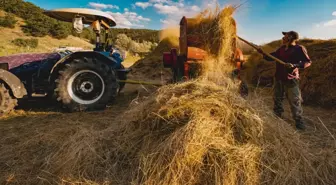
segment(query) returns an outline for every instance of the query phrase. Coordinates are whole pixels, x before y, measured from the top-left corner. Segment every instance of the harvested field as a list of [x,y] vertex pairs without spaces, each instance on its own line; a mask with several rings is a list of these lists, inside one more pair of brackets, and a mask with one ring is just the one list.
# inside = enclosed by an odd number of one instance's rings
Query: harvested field
[[[13,184],[73,184],[81,182],[85,184],[157,184],[334,184],[336,143],[333,137],[336,133],[335,125],[336,115],[324,111],[308,110],[310,120],[307,132],[299,134],[291,124],[273,117],[267,106],[260,97],[251,97],[251,100],[244,100],[237,95],[235,86],[221,86],[204,81],[193,81],[176,85],[165,86],[153,94],[146,94],[139,99],[135,90],[127,89],[132,94],[128,94],[105,112],[64,114],[53,112],[18,112],[6,118],[1,118],[0,130],[1,134],[0,171],[1,182],[9,181]],[[264,97],[269,97],[265,91]]]

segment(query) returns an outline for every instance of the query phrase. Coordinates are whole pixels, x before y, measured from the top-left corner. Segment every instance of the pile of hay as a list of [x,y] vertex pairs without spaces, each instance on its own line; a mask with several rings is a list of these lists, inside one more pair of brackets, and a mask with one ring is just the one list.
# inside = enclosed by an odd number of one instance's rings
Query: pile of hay
[[317,147],[311,146],[309,141],[302,140],[293,127],[271,115],[273,114],[262,107],[263,102],[248,102],[236,95],[235,88],[227,86],[222,87],[208,81],[193,81],[176,85],[172,85],[160,88],[155,97],[148,99],[142,106],[133,109],[125,114],[130,118],[121,123],[121,128],[105,134],[110,136],[110,142],[116,145],[110,147],[116,149],[112,158],[121,174],[125,174],[125,178],[132,176],[131,181],[135,184],[288,184],[335,184],[336,162],[335,148],[321,150]]
[[[300,72],[300,85],[302,92],[302,96],[305,103],[317,105],[325,107],[334,107],[336,99],[336,92],[335,88],[329,88],[335,86],[336,72],[336,40],[321,40],[303,39],[298,43],[306,47],[309,55],[313,62],[310,67]],[[263,60],[261,55],[255,52],[249,58],[248,62],[247,62],[243,71],[244,80],[250,84],[263,86],[268,85],[272,85],[275,72],[275,62],[270,62]],[[268,44],[267,44],[262,47],[266,52],[272,52],[282,45],[279,41],[274,41]]]
[[[246,101],[237,95],[235,86],[229,79],[226,86],[219,86],[208,81],[200,80],[162,87],[148,99],[143,99],[141,104],[135,103],[130,106],[130,110],[119,115],[114,113],[116,108],[103,113],[99,113],[68,115],[59,114],[39,116],[20,126],[7,127],[0,142],[3,147],[0,153],[0,183],[32,184],[216,184],[335,184],[336,167],[335,142],[325,137],[323,144],[304,138],[289,124],[272,116],[271,112],[262,107],[263,103],[256,97],[253,102]],[[18,123],[26,117],[17,118]],[[31,128],[32,123],[37,126]]]

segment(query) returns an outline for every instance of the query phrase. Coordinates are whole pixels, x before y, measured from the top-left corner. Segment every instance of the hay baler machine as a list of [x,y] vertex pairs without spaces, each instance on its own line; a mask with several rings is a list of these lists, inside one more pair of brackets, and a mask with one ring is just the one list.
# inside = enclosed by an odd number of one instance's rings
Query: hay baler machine
[[[189,18],[183,17],[180,22],[180,26],[179,49],[173,47],[170,52],[163,52],[163,64],[165,68],[171,68],[173,75],[173,81],[175,82],[188,80],[199,76],[202,71],[202,62],[208,55],[203,44],[202,40],[204,36],[203,34],[193,32],[193,27],[197,21],[195,18]],[[236,63],[238,70],[240,68],[244,59],[243,54],[239,48],[235,47],[235,54],[232,58]]]

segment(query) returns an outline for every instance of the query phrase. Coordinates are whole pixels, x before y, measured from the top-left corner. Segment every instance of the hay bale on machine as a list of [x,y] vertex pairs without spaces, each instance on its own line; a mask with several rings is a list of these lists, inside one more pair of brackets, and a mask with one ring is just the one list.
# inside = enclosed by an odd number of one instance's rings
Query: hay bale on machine
[[187,34],[189,37],[188,43],[191,46],[200,48],[207,51],[214,56],[223,55],[223,51],[226,54],[228,51],[232,56],[237,46],[236,34],[237,32],[236,23],[232,16],[236,8],[231,6],[229,6],[222,9],[216,8],[215,10],[207,9],[203,11],[193,18],[188,21],[188,25],[186,29]]
[[207,9],[196,16],[194,18],[182,20],[180,24],[185,24],[186,28],[181,25],[181,35],[180,42],[181,50],[186,47],[182,47],[181,40],[186,39],[188,47],[194,47],[202,49],[207,52],[207,56],[201,63],[202,65],[201,76],[213,81],[220,83],[221,79],[229,74],[235,66],[234,58],[237,47],[236,33],[237,33],[236,23],[232,16],[237,7],[229,6],[222,9],[216,8],[215,10]]

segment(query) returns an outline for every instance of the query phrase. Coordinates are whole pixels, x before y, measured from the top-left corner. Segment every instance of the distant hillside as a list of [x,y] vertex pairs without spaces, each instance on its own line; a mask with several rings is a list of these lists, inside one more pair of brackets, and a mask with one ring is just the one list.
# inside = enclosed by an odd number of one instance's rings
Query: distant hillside
[[158,43],[159,41],[159,30],[140,29],[134,29],[116,28],[112,28],[110,31],[111,36],[109,37],[112,38],[112,41],[115,41],[118,34],[125,34],[133,40],[140,43],[144,41],[148,41]]
[[20,0],[0,0],[0,9],[13,14],[23,19],[26,25],[22,25],[22,29],[25,34],[37,37],[42,37],[48,35],[60,39],[65,38],[72,33],[71,24],[59,21],[58,21],[43,14],[43,9],[31,3]]
[[[12,54],[28,52],[53,52],[56,48],[68,46],[69,47],[80,47],[84,49],[89,49],[91,50],[94,46],[87,41],[77,37],[73,36],[69,36],[65,39],[57,39],[50,36],[38,37],[28,36],[21,30],[21,26],[25,25],[25,21],[21,18],[15,17],[17,21],[13,29],[0,27],[0,56],[8,55]],[[19,47],[12,42],[16,39],[36,39],[39,45],[35,48],[25,47]],[[0,10],[0,17],[4,16],[5,12]]]

